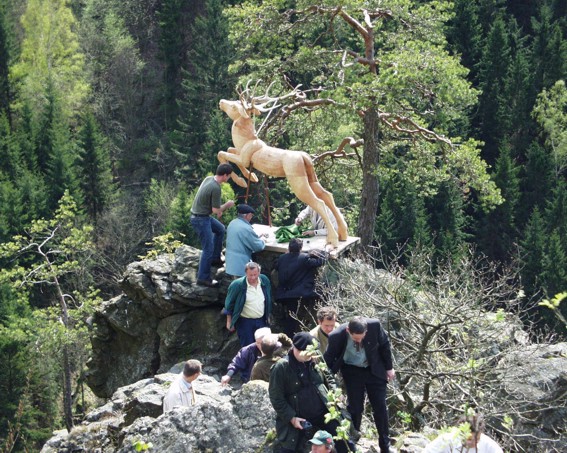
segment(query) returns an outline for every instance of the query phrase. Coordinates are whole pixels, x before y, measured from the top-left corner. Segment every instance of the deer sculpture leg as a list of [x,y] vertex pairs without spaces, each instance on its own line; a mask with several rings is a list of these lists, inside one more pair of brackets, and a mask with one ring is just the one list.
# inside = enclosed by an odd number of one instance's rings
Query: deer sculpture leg
[[331,211],[335,217],[337,223],[338,229],[337,231],[339,240],[343,241],[347,240],[348,236],[348,228],[342,214],[335,204],[333,196],[331,193],[324,189],[318,181],[313,182],[309,182],[310,186],[317,197],[322,200],[325,204]]
[[[304,155],[303,160],[310,187],[318,198],[321,199],[334,215],[337,222],[338,231],[337,231],[339,240],[344,241],[348,239],[348,228],[343,216],[336,206],[332,195],[329,191],[325,190],[319,182],[313,167],[313,164],[310,157]],[[327,220],[325,220],[325,221],[327,225]]]
[[323,200],[319,199],[311,189],[306,178],[302,182],[296,180],[294,184],[293,180],[297,178],[288,179],[290,186],[299,199],[314,209],[323,219],[327,227],[327,244],[332,246],[332,248],[338,248],[338,235],[333,226],[327,213]]
[[338,236],[333,226],[327,213],[325,202],[316,196],[309,183],[307,176],[292,175],[294,176],[287,176],[288,182],[293,193],[302,201],[313,208],[323,219],[327,227],[327,243],[331,245],[334,249],[338,247]]
[[[224,163],[229,162],[236,164],[241,171],[245,178],[257,184],[258,180],[257,175],[253,172],[251,172],[243,166],[237,149],[233,147],[228,147],[228,152],[222,151],[218,151],[217,157],[220,163]],[[231,177],[235,183],[241,187],[246,188],[248,185],[245,179],[239,176],[234,172],[232,172]]]

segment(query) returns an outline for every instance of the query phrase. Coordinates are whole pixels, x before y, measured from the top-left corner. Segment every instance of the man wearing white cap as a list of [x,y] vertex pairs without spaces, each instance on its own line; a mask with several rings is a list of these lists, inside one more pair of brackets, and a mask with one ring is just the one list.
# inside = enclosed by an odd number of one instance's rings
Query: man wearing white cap
[[257,360],[261,357],[260,344],[265,336],[271,334],[271,330],[268,326],[258,329],[254,333],[255,342],[248,345],[240,349],[228,366],[226,374],[221,379],[221,385],[227,385],[235,374],[239,372],[241,373],[241,380],[246,383],[250,378],[252,369]]

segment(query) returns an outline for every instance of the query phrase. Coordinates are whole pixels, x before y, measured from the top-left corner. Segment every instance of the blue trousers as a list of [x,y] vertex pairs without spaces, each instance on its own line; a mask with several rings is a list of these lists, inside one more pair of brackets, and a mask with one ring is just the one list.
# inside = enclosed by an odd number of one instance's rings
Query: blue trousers
[[213,260],[220,260],[221,253],[226,230],[224,225],[216,219],[210,216],[203,217],[197,216],[191,216],[191,224],[200,240],[202,249],[197,276],[199,280],[211,281],[211,264]]
[[255,342],[254,334],[257,329],[264,327],[269,327],[269,326],[264,318],[254,318],[256,319],[239,317],[236,322],[235,326],[240,343],[242,347],[246,346]]

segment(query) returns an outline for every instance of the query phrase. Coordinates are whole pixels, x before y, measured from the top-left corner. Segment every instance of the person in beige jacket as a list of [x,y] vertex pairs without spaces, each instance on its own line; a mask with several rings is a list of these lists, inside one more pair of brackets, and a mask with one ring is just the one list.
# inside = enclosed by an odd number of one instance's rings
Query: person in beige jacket
[[198,377],[202,370],[202,365],[200,361],[192,359],[187,361],[184,365],[184,369],[172,383],[163,401],[164,414],[177,406],[184,406],[188,407],[195,404],[196,398],[193,383]]

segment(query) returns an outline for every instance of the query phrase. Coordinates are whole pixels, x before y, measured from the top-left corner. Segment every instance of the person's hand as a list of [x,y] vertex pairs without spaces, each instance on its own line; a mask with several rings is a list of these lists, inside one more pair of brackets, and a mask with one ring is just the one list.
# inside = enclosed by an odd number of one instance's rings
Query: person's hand
[[221,379],[221,385],[224,386],[228,385],[231,379],[231,376],[227,375],[223,375]]
[[315,233],[314,230],[307,230],[302,233],[302,236],[314,236]]
[[226,325],[226,329],[230,332],[234,332],[235,330],[235,328],[233,327],[231,327],[231,321],[227,319]]
[[234,206],[235,204],[236,203],[232,200],[230,200],[225,203],[226,209],[228,209]]
[[293,417],[290,421],[290,422],[294,428],[302,430],[304,428],[301,426],[301,422],[306,420],[303,418],[297,417]]
[[299,218],[296,218],[294,222],[295,224],[295,225],[299,226],[301,224],[301,220],[300,222]]
[[387,370],[386,373],[387,377],[387,381],[390,382],[394,380],[395,378],[395,370],[393,369],[389,370]]

